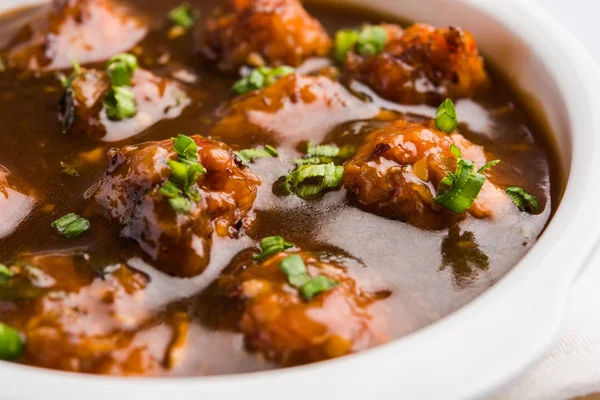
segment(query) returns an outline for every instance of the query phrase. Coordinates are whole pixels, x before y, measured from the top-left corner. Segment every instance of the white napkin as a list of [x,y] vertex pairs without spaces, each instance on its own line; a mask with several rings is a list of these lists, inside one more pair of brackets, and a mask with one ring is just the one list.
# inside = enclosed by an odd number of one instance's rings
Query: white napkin
[[580,276],[573,289],[570,303],[563,328],[557,342],[544,359],[538,363],[512,386],[499,396],[495,400],[564,400],[593,393],[600,393],[600,256],[597,255],[584,274]]

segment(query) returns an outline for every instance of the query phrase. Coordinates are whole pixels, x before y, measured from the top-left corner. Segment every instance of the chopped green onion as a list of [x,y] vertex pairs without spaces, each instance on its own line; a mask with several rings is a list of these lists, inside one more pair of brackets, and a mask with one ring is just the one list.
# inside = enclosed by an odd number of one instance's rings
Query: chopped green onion
[[14,274],[12,272],[6,265],[2,264],[0,264],[0,279],[1,277],[8,278],[12,278]]
[[277,81],[280,77],[294,73],[294,68],[287,66],[281,66],[276,68],[264,67],[260,67],[251,71],[248,75],[240,79],[233,85],[232,90],[235,93],[241,95],[255,90],[262,89],[271,85]]
[[280,269],[284,272],[288,279],[288,282],[293,286],[297,288],[301,288],[304,284],[311,280],[310,276],[308,275],[306,266],[302,259],[299,255],[290,255],[281,261],[279,265]]
[[532,214],[538,213],[540,211],[540,207],[539,203],[536,198],[532,195],[528,193],[523,189],[519,187],[510,187],[506,189],[506,192],[513,202],[518,208],[520,211],[525,212]]
[[485,176],[473,172],[474,164],[470,161],[461,158],[458,160],[456,172],[445,177],[440,184],[437,195],[434,199],[435,203],[444,207],[451,211],[458,213],[463,213],[469,209],[482,188],[485,180]]
[[69,238],[74,238],[81,235],[90,228],[90,224],[88,220],[77,215],[73,213],[69,213],[60,218],[52,223],[51,226],[66,237]]
[[320,275],[307,282],[300,288],[300,292],[305,299],[309,301],[315,296],[321,293],[326,292],[331,289],[339,285],[337,281],[330,279],[322,275]]
[[315,196],[328,189],[333,189],[338,187],[342,181],[344,170],[343,166],[337,166],[330,162],[329,164],[301,165],[288,174],[283,183],[283,189],[288,193],[293,193],[299,197],[304,198],[310,198]]
[[340,164],[353,156],[356,150],[354,146],[348,145],[340,147],[333,145],[314,145],[310,142],[307,143],[307,155],[303,158],[295,160],[295,165],[320,164],[330,164],[328,163]]
[[171,206],[176,213],[181,214],[186,214],[190,212],[191,208],[191,203],[189,199],[182,196],[178,196],[180,197],[173,198],[169,198],[168,201]]
[[159,190],[160,194],[167,198],[172,199],[179,197],[181,195],[181,191],[173,182],[169,181],[167,181]]
[[72,61],[73,70],[71,74],[67,77],[62,74],[57,75],[59,80],[60,80],[61,84],[65,89],[70,87],[74,81],[80,74],[81,73],[81,69],[79,63],[75,60]]
[[198,162],[198,148],[196,142],[192,138],[185,135],[179,134],[178,137],[173,139],[174,149],[180,159],[191,161]]
[[272,236],[263,238],[260,242],[261,252],[262,253],[253,255],[254,260],[259,260],[270,256],[271,255],[284,251],[287,249],[292,248],[294,244],[286,241],[285,239],[280,236]]
[[169,180],[163,184],[159,191],[161,195],[167,198],[169,203],[176,213],[182,214],[189,213],[191,209],[191,200],[196,202],[200,200],[200,194],[194,186],[201,174],[206,174],[206,170],[203,165],[199,163],[198,154],[198,147],[195,141],[190,137],[181,134],[176,138],[172,138],[174,149],[177,155],[177,160],[166,160],[171,171]]
[[346,57],[347,53],[353,50],[354,47],[358,41],[359,36],[359,32],[357,30],[349,29],[343,29],[336,32],[335,39],[335,44],[334,57],[336,61],[340,64],[344,64]]
[[63,169],[62,172],[66,174],[74,177],[78,177],[79,175],[78,171],[72,166],[68,164],[65,162],[61,161],[60,164]]
[[450,151],[452,155],[454,155],[457,159],[462,158],[462,153],[460,149],[456,145],[452,144],[450,147]]
[[137,113],[136,102],[135,95],[131,88],[132,84],[131,79],[138,66],[137,58],[131,54],[121,53],[111,58],[107,63],[106,73],[111,80],[111,87],[104,98],[104,104],[106,111],[107,117],[112,120],[118,121],[134,117]]
[[340,147],[333,145],[317,145],[315,146],[309,141],[307,145],[307,153],[309,156],[320,157],[337,157],[340,152]]
[[458,124],[456,109],[454,104],[451,99],[446,99],[439,107],[436,112],[435,121],[437,128],[449,134],[454,132]]
[[113,87],[107,94],[104,99],[104,104],[107,117],[112,120],[118,121],[134,117],[137,113],[135,95],[130,87]]
[[14,360],[20,357],[24,350],[24,341],[21,335],[18,331],[11,327],[0,322],[0,360],[4,360],[9,361]]
[[502,161],[500,160],[493,160],[483,165],[478,171],[479,174],[483,173],[486,170],[500,163]]
[[168,15],[170,20],[174,25],[182,27],[187,29],[193,26],[199,15],[196,9],[195,9],[188,3],[183,3],[170,11]]
[[262,149],[258,148],[246,149],[235,152],[236,155],[246,164],[251,163],[257,159],[275,157],[279,156],[277,150],[271,146],[267,145]]
[[360,54],[366,56],[371,56],[380,53],[384,48],[388,40],[388,35],[386,30],[379,26],[366,26],[360,30],[346,29],[338,31],[335,36],[335,42],[334,59],[340,64],[344,63],[348,52],[355,50]]
[[382,51],[388,39],[388,35],[386,30],[379,26],[365,26],[360,33],[356,45],[356,49],[359,54],[369,56],[375,55]]
[[308,275],[307,267],[302,259],[299,255],[290,255],[281,261],[279,266],[286,276],[290,285],[291,285],[299,290],[301,295],[308,301],[318,294],[325,292],[338,285],[338,282],[330,279],[323,275],[312,278]]

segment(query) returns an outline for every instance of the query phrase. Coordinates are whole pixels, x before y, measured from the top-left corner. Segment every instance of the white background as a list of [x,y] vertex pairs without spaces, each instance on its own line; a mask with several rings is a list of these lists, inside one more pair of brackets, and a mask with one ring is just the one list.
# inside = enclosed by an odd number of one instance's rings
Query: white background
[[[597,61],[600,61],[600,0],[532,0],[541,6],[552,14],[564,25],[576,35],[580,41],[584,43]],[[501,0],[481,0],[484,1],[503,1]]]

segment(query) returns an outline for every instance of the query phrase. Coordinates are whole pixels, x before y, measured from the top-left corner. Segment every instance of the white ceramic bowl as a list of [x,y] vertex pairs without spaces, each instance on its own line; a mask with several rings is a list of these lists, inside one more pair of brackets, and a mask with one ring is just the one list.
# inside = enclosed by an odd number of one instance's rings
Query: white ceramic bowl
[[[531,252],[501,281],[476,300],[450,316],[405,338],[359,354],[313,365],[269,372],[204,378],[148,379],[98,377],[57,372],[0,362],[1,398],[12,400],[20,399],[103,400],[117,398],[153,400],[176,399],[226,400],[243,398],[273,400],[338,398],[343,399],[470,399],[487,397],[509,383],[543,354],[558,332],[572,283],[588,262],[600,237],[600,222],[597,203],[600,195],[600,74],[594,62],[573,36],[538,7],[525,0],[346,0],[351,3],[366,5],[389,14],[439,25],[455,24],[471,30],[485,55],[537,102],[546,115],[558,142],[568,182],[564,198],[549,226]],[[0,12],[26,3],[18,0],[0,0]]]

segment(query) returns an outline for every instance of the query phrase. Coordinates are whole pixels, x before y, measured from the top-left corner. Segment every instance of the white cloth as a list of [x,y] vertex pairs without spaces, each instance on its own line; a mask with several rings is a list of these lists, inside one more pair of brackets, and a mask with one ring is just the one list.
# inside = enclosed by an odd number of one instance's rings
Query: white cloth
[[578,280],[573,289],[571,301],[567,311],[566,320],[558,341],[547,356],[495,400],[564,400],[593,393],[600,393],[600,256],[597,255],[589,268]]

